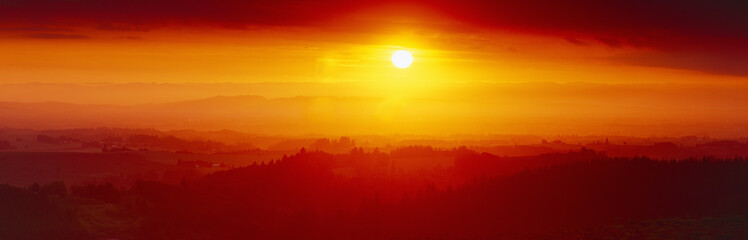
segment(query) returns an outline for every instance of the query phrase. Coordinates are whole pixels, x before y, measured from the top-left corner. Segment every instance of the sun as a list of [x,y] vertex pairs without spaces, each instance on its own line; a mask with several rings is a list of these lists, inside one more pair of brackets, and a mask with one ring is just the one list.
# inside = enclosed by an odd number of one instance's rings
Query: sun
[[405,68],[409,67],[412,63],[413,61],[413,57],[409,51],[403,50],[399,50],[395,52],[394,52],[391,59],[393,64],[397,67],[400,68]]

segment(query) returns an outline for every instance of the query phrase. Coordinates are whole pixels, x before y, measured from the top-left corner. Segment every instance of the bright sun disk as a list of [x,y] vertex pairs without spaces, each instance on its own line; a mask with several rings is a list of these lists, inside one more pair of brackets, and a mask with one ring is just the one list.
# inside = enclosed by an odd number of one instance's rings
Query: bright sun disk
[[401,68],[406,68],[411,65],[413,61],[413,57],[410,52],[409,52],[405,50],[399,50],[392,54],[392,62],[396,67]]

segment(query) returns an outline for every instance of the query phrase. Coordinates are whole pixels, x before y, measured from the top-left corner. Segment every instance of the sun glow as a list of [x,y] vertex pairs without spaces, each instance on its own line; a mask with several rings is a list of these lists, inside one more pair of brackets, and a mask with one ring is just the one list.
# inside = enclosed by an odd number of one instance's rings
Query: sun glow
[[405,68],[409,67],[412,63],[413,61],[413,57],[410,52],[409,52],[405,50],[399,50],[392,54],[392,61],[395,66],[399,68]]

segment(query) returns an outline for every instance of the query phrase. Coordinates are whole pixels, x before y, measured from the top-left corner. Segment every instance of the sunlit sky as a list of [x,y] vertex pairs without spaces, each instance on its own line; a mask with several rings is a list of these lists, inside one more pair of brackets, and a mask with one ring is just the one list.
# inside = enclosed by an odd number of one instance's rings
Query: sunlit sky
[[[599,114],[588,107],[559,104],[570,99],[587,104],[629,106],[627,114],[640,113],[647,116],[647,107],[653,106],[683,115],[698,111],[741,111],[743,104],[739,92],[748,88],[748,17],[744,14],[745,4],[728,2],[710,3],[671,1],[570,1],[563,4],[548,0],[512,1],[290,1],[254,2],[226,0],[181,2],[177,1],[68,1],[2,1],[0,21],[0,82],[4,87],[0,101],[15,102],[55,101],[88,104],[128,104],[169,102],[223,95],[257,95],[270,98],[302,96],[349,97],[377,97],[386,101],[425,98],[441,101],[481,101],[490,103],[475,112],[502,106],[505,114],[522,116],[542,102],[548,102],[570,114],[552,114],[560,118],[584,119]],[[410,67],[402,69],[392,66],[391,57],[396,50],[408,50],[415,59]],[[677,101],[705,91],[722,95],[716,98],[698,98],[699,108]],[[724,116],[723,121],[743,121],[742,117]],[[605,96],[631,92],[615,100]],[[445,112],[462,106],[445,106]]]
[[[14,31],[5,31],[0,48],[5,53],[14,56],[1,58],[3,80],[10,83],[29,82],[81,83],[92,82],[318,82],[379,81],[397,78],[419,79],[431,81],[526,82],[530,81],[622,83],[647,82],[718,82],[744,81],[746,77],[729,74],[721,74],[689,69],[646,66],[626,61],[658,53],[652,50],[629,47],[612,47],[593,41],[580,46],[561,38],[482,30],[462,33],[418,33],[418,29],[376,33],[351,33],[301,28],[276,27],[268,29],[242,30],[220,29],[166,29],[143,32],[113,32],[83,29],[89,38],[81,39],[27,38]],[[393,68],[390,61],[391,54],[398,50],[408,50],[415,56],[415,63],[408,69]]]

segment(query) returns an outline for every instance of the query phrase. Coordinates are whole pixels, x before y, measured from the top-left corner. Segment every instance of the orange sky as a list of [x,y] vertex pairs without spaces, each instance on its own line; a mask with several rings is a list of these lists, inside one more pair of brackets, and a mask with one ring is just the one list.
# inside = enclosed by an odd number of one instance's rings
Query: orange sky
[[[85,39],[42,39],[19,36],[17,32],[3,32],[0,48],[8,57],[0,59],[1,73],[5,83],[44,82],[50,83],[132,82],[203,83],[226,82],[310,82],[391,81],[404,82],[421,79],[423,84],[446,82],[593,82],[597,83],[730,82],[746,81],[743,76],[708,73],[686,69],[665,68],[628,64],[618,59],[657,53],[653,50],[625,47],[614,48],[594,42],[579,46],[561,38],[476,29],[470,32],[434,32],[418,33],[419,29],[365,33],[354,33],[304,28],[278,27],[277,28],[241,30],[196,28],[184,29],[162,29],[145,32],[110,32],[84,29]],[[415,63],[408,69],[395,69],[390,62],[391,53],[401,49],[409,50],[415,56]]]
[[[715,5],[715,11],[701,10],[698,3],[685,3],[676,8],[634,1],[612,12],[619,2],[588,4],[580,0],[557,6],[564,14],[545,7],[550,1],[532,0],[521,6],[505,1],[434,2],[430,1],[367,1],[355,4],[343,1],[259,3],[227,0],[184,4],[167,1],[160,5],[146,1],[67,4],[35,0],[24,3],[0,3],[0,8],[12,13],[0,19],[0,85],[0,101],[13,102],[57,101],[84,104],[109,104],[124,105],[171,102],[222,95],[256,95],[272,98],[307,96],[377,98],[383,109],[373,110],[376,119],[355,121],[388,121],[423,110],[403,108],[416,99],[429,99],[429,106],[451,114],[437,116],[450,121],[433,121],[417,133],[427,133],[440,129],[439,125],[534,120],[527,124],[558,124],[556,134],[601,134],[564,121],[606,121],[608,125],[681,123],[685,125],[710,122],[700,133],[724,132],[731,124],[720,125],[713,122],[746,122],[743,105],[741,91],[748,88],[748,55],[747,18],[730,10],[736,7]],[[389,60],[395,50],[409,50],[415,62],[407,69],[396,69]],[[499,128],[455,128],[454,133],[517,132]],[[305,110],[344,119],[345,107],[333,111],[309,109]],[[392,127],[390,133],[408,133],[409,126]],[[682,22],[663,21],[658,16],[670,16]],[[693,98],[705,92],[720,96]],[[368,133],[352,125],[350,132]],[[611,132],[627,134],[627,126]],[[635,12],[639,15],[620,14],[616,11]],[[312,115],[305,121],[322,117]]]

